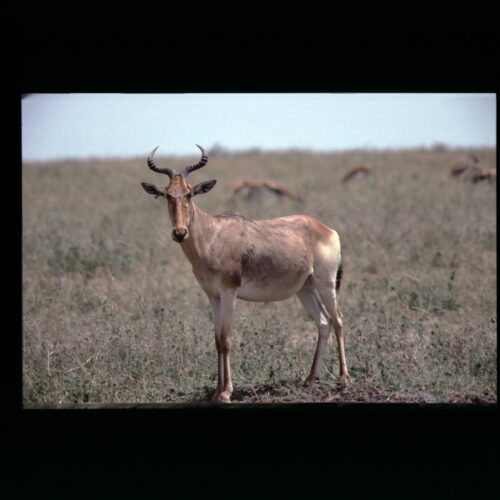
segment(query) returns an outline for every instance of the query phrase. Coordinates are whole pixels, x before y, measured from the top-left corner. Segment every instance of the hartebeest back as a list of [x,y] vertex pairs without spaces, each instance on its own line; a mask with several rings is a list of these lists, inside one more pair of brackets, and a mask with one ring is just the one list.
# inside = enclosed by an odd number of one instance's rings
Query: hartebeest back
[[341,278],[341,253],[339,236],[336,232],[309,215],[296,215],[265,220],[251,220],[236,214],[209,215],[194,204],[193,197],[210,191],[215,184],[215,180],[203,182],[191,187],[186,178],[189,173],[204,166],[208,159],[202,147],[198,146],[202,153],[202,158],[198,163],[185,168],[178,173],[170,168],[158,168],[153,161],[154,149],[146,162],[153,171],[168,175],[170,182],[164,189],[148,183],[141,183],[147,193],[165,198],[173,228],[172,235],[190,262],[195,277],[207,296],[211,305],[215,327],[215,339],[218,357],[218,386],[211,400],[228,403],[233,389],[231,378],[230,355],[232,328],[236,299],[265,302],[283,300],[296,294],[318,327],[318,339],[314,358],[306,384],[319,378],[319,369],[333,322],[338,345],[341,382],[348,382],[348,373],[345,358],[341,315],[336,298]]

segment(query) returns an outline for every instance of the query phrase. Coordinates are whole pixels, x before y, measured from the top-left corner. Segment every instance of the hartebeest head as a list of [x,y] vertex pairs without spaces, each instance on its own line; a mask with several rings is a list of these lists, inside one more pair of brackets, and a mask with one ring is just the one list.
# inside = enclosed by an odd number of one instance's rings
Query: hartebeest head
[[202,147],[198,145],[196,146],[202,151],[202,156],[199,162],[195,164],[186,166],[178,173],[173,168],[158,168],[152,159],[157,147],[151,152],[147,160],[147,164],[151,170],[168,175],[170,182],[165,188],[158,188],[156,185],[142,182],[141,184],[146,192],[155,196],[155,198],[160,196],[166,198],[169,212],[173,227],[172,236],[175,241],[181,243],[189,237],[189,227],[191,222],[192,212],[192,197],[196,195],[206,193],[212,189],[216,182],[216,180],[202,182],[193,187],[187,182],[186,177],[192,172],[205,166],[209,158]]

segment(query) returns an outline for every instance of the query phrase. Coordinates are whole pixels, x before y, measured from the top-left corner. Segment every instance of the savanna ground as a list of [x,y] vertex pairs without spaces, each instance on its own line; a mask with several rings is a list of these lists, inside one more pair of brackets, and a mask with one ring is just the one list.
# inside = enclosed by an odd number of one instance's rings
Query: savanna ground
[[[347,362],[353,382],[345,389],[337,385],[338,360],[333,331],[323,363],[321,381],[310,387],[302,386],[313,359],[317,332],[297,298],[266,304],[238,301],[231,359],[235,402],[334,402],[343,401],[396,402],[496,402],[497,331],[496,252],[496,185],[472,185],[448,177],[448,166],[474,151],[485,165],[496,166],[495,149],[468,151],[438,148],[394,151],[354,151],[331,154],[310,153],[306,151],[219,153],[210,155],[208,166],[190,175],[191,184],[214,178],[219,182],[211,192],[195,199],[199,207],[212,214],[233,210],[257,219],[297,213],[311,214],[339,232],[342,245],[344,275],[338,301],[343,313]],[[139,182],[165,184],[168,179],[147,169],[145,158],[27,163],[23,165],[23,400],[25,404],[193,402],[207,401],[216,385],[216,352],[209,304],[178,244],[174,243],[164,201],[145,194]],[[230,181],[240,176],[273,178],[304,194],[305,203],[263,195],[257,200],[231,199],[225,188]],[[349,166],[368,161],[376,165],[375,175],[344,185],[339,182]],[[163,157],[158,153],[157,164],[179,168],[199,158]]]

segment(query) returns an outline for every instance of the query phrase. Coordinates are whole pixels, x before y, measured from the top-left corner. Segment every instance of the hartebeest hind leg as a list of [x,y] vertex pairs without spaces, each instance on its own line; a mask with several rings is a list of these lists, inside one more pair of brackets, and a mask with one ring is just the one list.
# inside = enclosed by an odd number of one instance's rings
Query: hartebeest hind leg
[[337,340],[340,370],[340,382],[345,384],[349,381],[349,376],[346,364],[343,331],[343,326],[341,317],[341,313],[337,305],[335,285],[335,276],[327,275],[326,276],[322,275],[319,278],[315,277],[314,283],[323,304],[332,320],[333,325]]
[[230,354],[232,330],[232,326],[236,299],[236,290],[230,290],[222,292],[219,299],[210,299],[214,318],[215,332],[215,338],[218,360],[218,383],[216,391],[212,397],[212,401],[229,403],[233,388],[231,379],[230,358]]
[[318,328],[318,337],[316,349],[310,373],[305,382],[307,384],[319,379],[320,371],[320,365],[325,351],[331,328],[331,320],[320,299],[317,291],[313,283],[312,276],[309,276],[301,289],[297,294],[299,299],[306,309]]

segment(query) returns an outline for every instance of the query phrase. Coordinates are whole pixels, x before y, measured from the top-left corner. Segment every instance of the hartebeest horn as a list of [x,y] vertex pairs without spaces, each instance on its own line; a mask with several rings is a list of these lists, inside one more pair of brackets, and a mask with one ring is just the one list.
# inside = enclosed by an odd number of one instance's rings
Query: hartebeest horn
[[190,173],[195,170],[196,170],[205,166],[208,161],[208,157],[203,148],[200,146],[196,144],[197,147],[201,150],[202,154],[202,156],[199,162],[193,165],[187,166],[184,167],[180,173],[182,175],[185,177]]
[[169,176],[171,178],[176,175],[176,171],[173,169],[167,167],[163,168],[160,168],[156,166],[152,159],[155,152],[158,148],[160,146],[157,146],[150,154],[147,160],[147,163],[150,169],[156,172],[165,174]]

